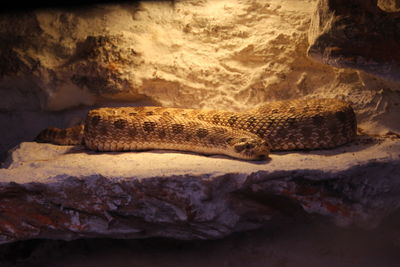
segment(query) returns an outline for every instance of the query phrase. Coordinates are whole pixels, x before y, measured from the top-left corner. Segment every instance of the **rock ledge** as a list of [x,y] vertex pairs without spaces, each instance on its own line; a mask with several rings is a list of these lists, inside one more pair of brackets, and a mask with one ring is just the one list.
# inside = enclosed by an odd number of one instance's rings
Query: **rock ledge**
[[366,227],[374,227],[386,216],[400,208],[400,143],[398,138],[365,139],[360,137],[356,144],[341,147],[336,150],[286,153],[274,153],[269,161],[253,162],[240,161],[223,157],[209,157],[186,153],[155,151],[136,153],[94,153],[76,147],[31,143],[22,143],[12,151],[0,172],[0,243],[36,238],[52,238],[68,240],[86,237],[137,238],[152,237],[169,237],[179,239],[212,239],[224,237],[236,231],[255,229],[264,225],[269,221],[301,215],[310,216],[320,215],[331,219],[340,226],[355,225]]

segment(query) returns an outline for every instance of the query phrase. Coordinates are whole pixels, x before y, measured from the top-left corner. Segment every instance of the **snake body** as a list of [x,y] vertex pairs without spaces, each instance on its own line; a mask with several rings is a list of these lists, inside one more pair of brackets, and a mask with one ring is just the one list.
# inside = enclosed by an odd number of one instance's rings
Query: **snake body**
[[155,149],[168,149],[190,151],[205,154],[222,154],[241,159],[254,160],[267,156],[271,150],[288,150],[333,148],[352,141],[356,135],[356,120],[354,112],[350,105],[343,101],[335,99],[310,99],[306,100],[294,100],[280,101],[264,104],[259,107],[240,112],[236,112],[221,110],[209,110],[155,107],[135,107],[101,108],[90,110],[83,125],[65,129],[49,128],[42,131],[36,139],[40,142],[48,142],[64,145],[72,145],[83,144],[89,149],[99,151],[131,151]]

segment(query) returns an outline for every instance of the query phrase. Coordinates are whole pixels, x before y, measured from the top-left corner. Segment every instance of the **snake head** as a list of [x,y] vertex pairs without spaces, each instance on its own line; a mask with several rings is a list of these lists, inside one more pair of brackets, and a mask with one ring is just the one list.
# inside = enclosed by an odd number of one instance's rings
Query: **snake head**
[[257,160],[267,158],[269,154],[270,150],[270,146],[268,142],[267,141],[257,137],[253,138],[241,138],[234,141],[232,145],[233,145],[234,151],[238,154],[237,157],[248,160]]

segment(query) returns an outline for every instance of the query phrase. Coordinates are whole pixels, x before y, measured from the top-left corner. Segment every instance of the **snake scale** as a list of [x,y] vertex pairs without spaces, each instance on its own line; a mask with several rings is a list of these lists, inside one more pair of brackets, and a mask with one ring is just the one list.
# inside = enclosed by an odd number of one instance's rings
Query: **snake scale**
[[189,151],[205,154],[222,154],[241,159],[250,160],[255,160],[267,157],[271,150],[288,150],[333,148],[352,141],[356,135],[356,120],[354,112],[351,106],[343,101],[335,99],[290,100],[267,103],[255,108],[240,112],[236,112],[220,110],[209,110],[155,107],[135,107],[101,108],[90,110],[83,124],[68,129],[47,128],[38,135],[36,142],[48,142],[61,145],[73,145],[84,144],[88,149],[98,151],[135,151],[155,149],[167,149]]

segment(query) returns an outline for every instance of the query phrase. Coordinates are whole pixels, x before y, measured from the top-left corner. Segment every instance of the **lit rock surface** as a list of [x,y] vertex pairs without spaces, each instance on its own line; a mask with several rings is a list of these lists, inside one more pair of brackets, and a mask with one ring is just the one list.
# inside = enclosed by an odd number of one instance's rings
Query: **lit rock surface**
[[400,141],[395,135],[377,139],[361,138],[354,144],[327,151],[316,151],[305,153],[273,153],[269,161],[249,162],[222,157],[208,157],[194,154],[153,151],[137,153],[97,153],[85,151],[78,147],[66,147],[47,144],[23,143],[12,152],[0,172],[0,239],[2,243],[35,238],[75,239],[85,237],[140,238],[149,237],[168,237],[180,239],[211,239],[224,237],[232,232],[258,228],[270,221],[290,217],[319,215],[330,219],[340,226],[355,225],[365,227],[373,227],[400,207]]
[[336,67],[340,67],[358,69],[391,80],[400,81],[400,12],[387,13],[377,6],[378,0],[319,0],[317,8],[312,19],[309,38],[311,42],[308,53],[312,57],[322,62]]
[[[267,101],[305,97],[338,97],[351,103],[356,111],[360,127],[370,133],[400,132],[400,83],[388,80],[350,69],[338,69],[310,59],[307,55],[310,22],[317,7],[317,0],[219,0],[187,1],[146,1],[130,4],[95,5],[82,8],[36,10],[14,14],[0,13],[0,136],[0,161],[7,150],[23,141],[31,141],[41,129],[49,126],[68,127],[83,119],[87,110],[94,105],[100,106],[157,104],[170,107],[209,108],[240,110],[253,107]],[[389,9],[389,0],[379,2]]]

